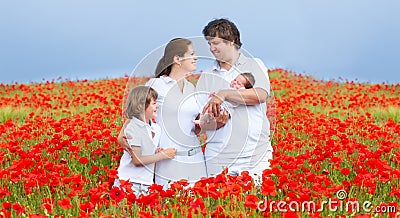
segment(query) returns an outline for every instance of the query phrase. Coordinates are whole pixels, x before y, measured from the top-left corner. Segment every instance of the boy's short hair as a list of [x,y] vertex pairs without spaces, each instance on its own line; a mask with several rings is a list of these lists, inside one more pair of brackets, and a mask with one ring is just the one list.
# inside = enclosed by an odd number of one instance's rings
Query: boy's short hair
[[153,98],[156,101],[158,97],[158,93],[152,88],[147,86],[137,86],[137,87],[131,90],[128,96],[126,104],[126,112],[125,114],[126,118],[131,119],[134,117],[138,119],[142,119],[142,116]]
[[244,73],[239,74],[242,75],[246,80],[246,84],[244,84],[244,87],[247,89],[253,88],[253,87],[255,83],[255,79],[252,73],[248,72]]

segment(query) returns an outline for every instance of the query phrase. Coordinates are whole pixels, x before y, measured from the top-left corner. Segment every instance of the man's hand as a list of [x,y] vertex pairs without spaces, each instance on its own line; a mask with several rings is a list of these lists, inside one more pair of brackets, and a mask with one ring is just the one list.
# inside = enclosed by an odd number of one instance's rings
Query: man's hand
[[230,115],[226,109],[222,109],[224,110],[221,110],[219,116],[218,116],[215,118],[216,122],[217,129],[218,129],[224,126],[230,117]]
[[117,140],[118,138],[118,143],[123,149],[129,153],[132,158],[135,155],[131,146],[128,144],[127,139],[131,139],[130,136],[125,136],[124,134],[124,130],[129,122],[131,120],[126,120],[119,134]]
[[201,128],[201,132],[207,130],[216,130],[224,126],[230,117],[230,116],[227,110],[225,109],[220,111],[219,116],[215,117],[212,114],[206,113],[205,114],[201,116],[200,120],[196,120],[194,122],[197,128],[197,126]]

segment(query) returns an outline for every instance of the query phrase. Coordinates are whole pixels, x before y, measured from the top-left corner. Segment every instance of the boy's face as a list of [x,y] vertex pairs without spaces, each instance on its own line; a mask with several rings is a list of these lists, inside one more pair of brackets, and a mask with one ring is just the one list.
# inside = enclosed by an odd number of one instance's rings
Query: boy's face
[[147,108],[145,110],[145,120],[146,122],[149,121],[149,120],[154,118],[154,120],[157,116],[157,110],[159,106],[155,99],[151,99],[151,101]]
[[233,81],[231,81],[230,87],[235,89],[239,89],[244,88],[246,83],[247,83],[246,79],[241,75],[237,76]]

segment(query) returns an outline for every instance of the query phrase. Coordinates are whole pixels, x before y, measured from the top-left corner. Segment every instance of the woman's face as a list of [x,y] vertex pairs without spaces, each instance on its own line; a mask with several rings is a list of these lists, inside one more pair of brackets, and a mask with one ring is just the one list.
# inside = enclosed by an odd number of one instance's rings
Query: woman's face
[[181,61],[180,61],[182,69],[183,69],[187,72],[191,72],[196,71],[196,63],[198,59],[198,58],[195,54],[194,48],[192,44],[191,43],[188,47],[188,49]]

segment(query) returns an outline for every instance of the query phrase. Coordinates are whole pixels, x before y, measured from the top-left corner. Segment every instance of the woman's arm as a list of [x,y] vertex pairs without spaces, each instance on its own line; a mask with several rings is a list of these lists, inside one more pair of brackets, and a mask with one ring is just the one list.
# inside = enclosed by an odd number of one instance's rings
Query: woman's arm
[[130,119],[127,119],[124,124],[120,131],[120,132],[117,138],[118,144],[126,151],[131,155],[129,156],[134,156],[134,154],[131,145],[130,147],[127,141],[127,137],[129,137],[130,136],[125,136],[124,131],[126,127],[130,121]]
[[140,146],[133,146],[132,148],[133,152],[132,161],[135,166],[142,166],[157,162],[161,160],[168,159],[172,159],[174,158],[176,153],[176,149],[174,148],[169,148],[160,150],[159,152],[152,155],[141,155],[141,153]]

